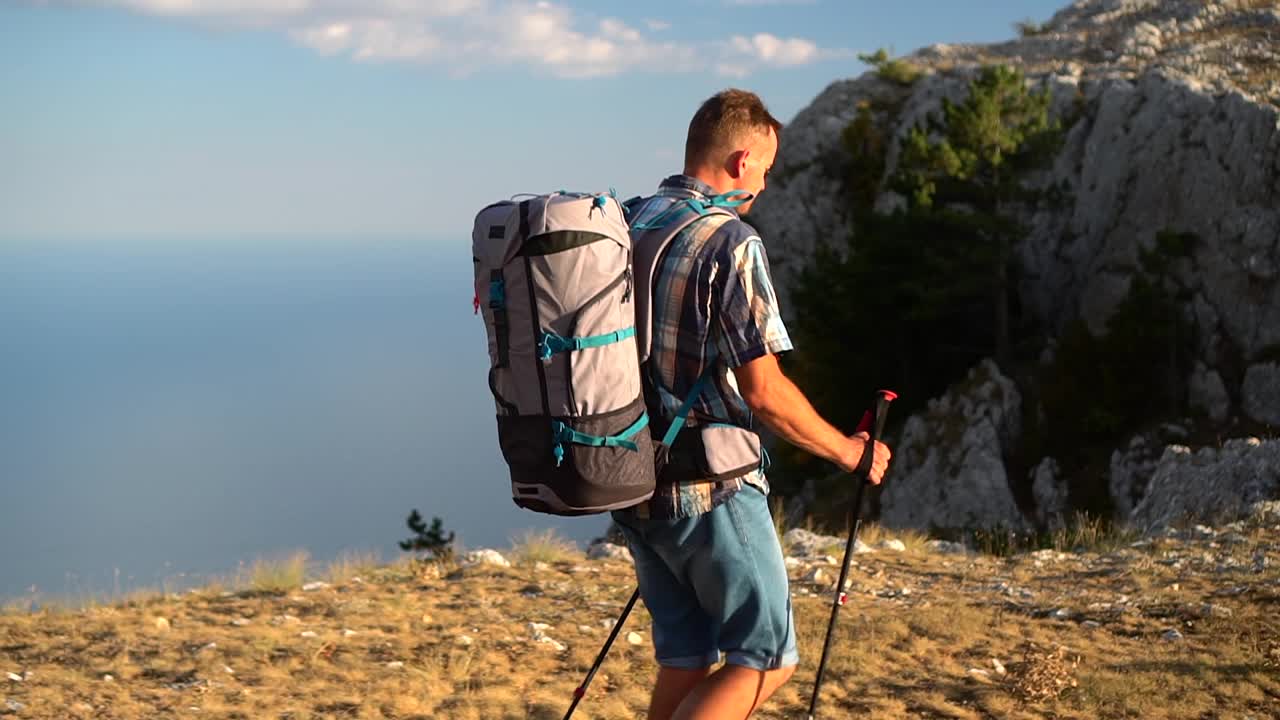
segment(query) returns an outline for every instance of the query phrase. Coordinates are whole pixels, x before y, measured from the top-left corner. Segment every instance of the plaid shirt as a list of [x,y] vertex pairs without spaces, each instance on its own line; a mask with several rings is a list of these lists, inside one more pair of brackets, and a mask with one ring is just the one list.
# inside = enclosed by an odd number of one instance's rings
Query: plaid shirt
[[[738,390],[732,370],[764,356],[793,349],[780,314],[763,243],[757,231],[739,218],[714,214],[683,229],[673,240],[655,275],[650,373],[657,383],[659,407],[649,406],[649,413],[668,425],[708,364],[714,364],[708,382],[692,407],[685,433],[703,423],[720,422],[752,429],[753,416]],[[748,482],[767,493],[769,488],[762,468],[736,478],[688,483],[659,482],[652,500],[633,508],[640,517],[682,518],[704,513],[728,499]],[[715,195],[713,188],[694,178],[678,174],[663,181],[654,197],[646,200],[637,208],[631,222],[651,220],[669,205],[660,199]]]

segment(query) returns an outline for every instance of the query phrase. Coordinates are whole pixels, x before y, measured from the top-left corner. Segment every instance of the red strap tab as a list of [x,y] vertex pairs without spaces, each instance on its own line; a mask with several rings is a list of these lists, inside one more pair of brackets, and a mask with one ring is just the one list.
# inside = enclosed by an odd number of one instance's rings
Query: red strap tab
[[857,427],[856,432],[870,432],[872,425],[872,414],[870,410],[865,411]]
[[480,299],[478,293],[473,298],[473,314],[479,314],[481,304]]

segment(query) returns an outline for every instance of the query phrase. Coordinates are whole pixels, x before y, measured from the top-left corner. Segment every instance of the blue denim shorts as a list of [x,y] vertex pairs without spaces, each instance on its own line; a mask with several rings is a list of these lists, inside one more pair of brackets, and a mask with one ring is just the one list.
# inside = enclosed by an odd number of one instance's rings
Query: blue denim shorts
[[784,558],[764,493],[749,484],[711,511],[687,519],[638,519],[629,511],[617,511],[612,514],[627,540],[634,559],[641,596],[653,619],[653,638],[657,662],[666,668],[693,669],[709,667],[719,662],[723,651],[726,663],[764,671],[798,664],[794,619]]

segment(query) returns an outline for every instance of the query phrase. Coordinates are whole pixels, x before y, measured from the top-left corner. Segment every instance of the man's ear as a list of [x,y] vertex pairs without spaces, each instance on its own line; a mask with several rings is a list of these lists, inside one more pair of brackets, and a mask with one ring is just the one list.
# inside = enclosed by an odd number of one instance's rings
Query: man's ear
[[726,160],[726,171],[732,179],[739,179],[744,174],[747,160],[750,153],[749,148],[732,152]]

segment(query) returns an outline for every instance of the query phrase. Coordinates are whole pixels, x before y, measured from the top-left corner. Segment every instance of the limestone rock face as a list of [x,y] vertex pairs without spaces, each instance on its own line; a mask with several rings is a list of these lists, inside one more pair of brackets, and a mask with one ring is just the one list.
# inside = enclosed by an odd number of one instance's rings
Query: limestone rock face
[[1037,524],[1051,530],[1056,530],[1065,526],[1067,520],[1068,504],[1068,491],[1058,463],[1052,458],[1045,458],[1032,471],[1032,490],[1036,505],[1035,510]]
[[1164,450],[1143,498],[1134,509],[1130,519],[1139,529],[1152,530],[1187,521],[1210,523],[1223,523],[1246,517],[1256,512],[1257,504],[1280,497],[1280,440],[1261,441],[1256,438],[1227,440],[1221,448],[1203,448],[1194,452],[1183,446],[1171,445]]
[[1244,412],[1255,420],[1275,426],[1280,426],[1280,363],[1265,363],[1251,366],[1246,372],[1241,393]]
[[[788,287],[820,243],[843,249],[851,231],[841,179],[850,160],[840,135],[866,101],[892,137],[899,138],[929,114],[939,112],[942,98],[961,100],[977,67],[1004,62],[1023,69],[1030,82],[1053,91],[1055,116],[1067,121],[1064,145],[1051,165],[1030,182],[1066,189],[1072,201],[1022,217],[1031,234],[1017,246],[1022,301],[1051,329],[1078,318],[1099,334],[1127,292],[1143,252],[1153,250],[1160,232],[1184,233],[1195,239],[1171,269],[1189,299],[1186,311],[1199,329],[1198,361],[1207,368],[1256,364],[1261,355],[1280,345],[1280,79],[1280,9],[1231,0],[1079,0],[1053,16],[1043,33],[993,45],[933,45],[905,58],[925,71],[917,82],[906,88],[872,74],[833,83],[786,127],[772,185],[761,196],[752,215],[767,242],[786,315],[792,312]],[[1243,378],[1207,371],[1189,377],[1189,394],[1214,418],[1225,418]],[[1254,418],[1280,418],[1280,393],[1242,393]],[[891,207],[901,200],[885,194],[876,206]],[[886,159],[892,172],[896,149]]]
[[1001,374],[996,364],[988,359],[973,369],[965,380],[938,399],[931,400],[926,411],[908,418],[881,496],[881,522],[889,527],[932,528],[1023,528],[1027,525],[1011,493],[1003,457],[1016,441],[1021,430],[1021,398],[1013,382]]
[[1198,363],[1189,381],[1189,402],[1192,408],[1202,411],[1213,421],[1220,423],[1227,419],[1231,405],[1223,380],[1218,372],[1209,368],[1202,363]]
[[1142,434],[1131,439],[1127,447],[1113,452],[1110,459],[1109,491],[1118,518],[1127,518],[1146,493],[1148,484],[1154,474],[1166,446],[1150,434]]

